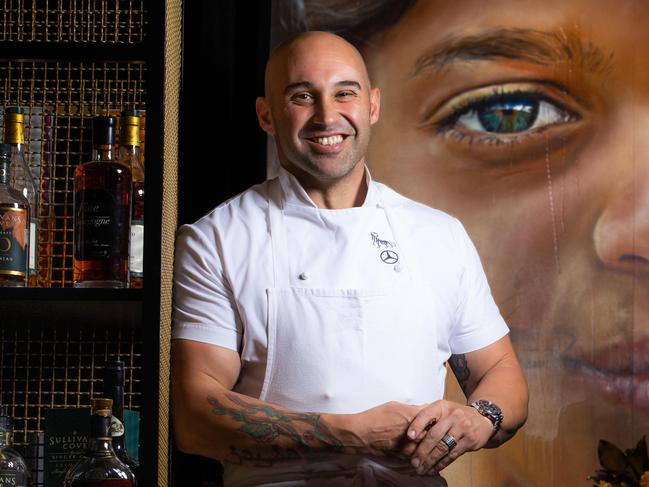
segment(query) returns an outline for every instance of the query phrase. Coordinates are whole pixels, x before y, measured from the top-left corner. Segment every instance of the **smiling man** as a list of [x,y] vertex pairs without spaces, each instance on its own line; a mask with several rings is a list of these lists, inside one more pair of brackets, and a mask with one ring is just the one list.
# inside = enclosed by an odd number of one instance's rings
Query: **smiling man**
[[[359,51],[338,36],[310,31],[286,42],[273,52],[267,66],[265,94],[256,104],[260,127],[274,137],[281,166],[279,177],[256,186],[220,206],[194,224],[182,227],[177,240],[174,298],[175,306],[172,381],[175,434],[180,449],[224,461],[226,486],[353,486],[446,486],[439,472],[465,452],[496,446],[510,438],[527,418],[527,387],[508,336],[508,330],[492,298],[477,253],[457,219],[407,199],[372,179],[364,163],[372,125],[379,119],[380,92],[371,86]],[[467,403],[455,403],[442,400],[447,360],[465,388]]]
[[597,445],[602,438],[626,448],[636,444],[649,430],[649,137],[649,2],[642,0],[417,0],[288,0],[278,3],[297,6],[307,28],[334,30],[355,42],[365,58],[373,85],[382,89],[382,117],[374,127],[366,161],[373,175],[404,195],[457,216],[466,227],[481,256],[495,298],[510,327],[512,340],[529,379],[531,406],[525,429],[495,454],[472,455],[473,465],[461,465],[474,478],[493,478],[496,486],[578,485],[598,468]]

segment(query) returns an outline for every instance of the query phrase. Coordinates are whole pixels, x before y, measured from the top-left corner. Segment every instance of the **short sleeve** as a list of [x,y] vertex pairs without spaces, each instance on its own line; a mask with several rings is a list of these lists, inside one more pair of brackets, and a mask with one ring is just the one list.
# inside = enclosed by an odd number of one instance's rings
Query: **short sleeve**
[[236,351],[240,349],[242,333],[242,327],[231,289],[224,275],[215,237],[207,238],[199,227],[195,224],[182,226],[178,232],[175,251],[173,297],[173,331],[172,335],[174,339],[188,339],[222,346]]
[[451,353],[456,354],[466,353],[483,348],[495,342],[507,334],[509,330],[493,298],[478,254],[474,246],[461,223],[455,219],[456,224],[454,231],[462,270],[459,284],[458,307],[456,315],[457,319],[453,327],[450,339]]

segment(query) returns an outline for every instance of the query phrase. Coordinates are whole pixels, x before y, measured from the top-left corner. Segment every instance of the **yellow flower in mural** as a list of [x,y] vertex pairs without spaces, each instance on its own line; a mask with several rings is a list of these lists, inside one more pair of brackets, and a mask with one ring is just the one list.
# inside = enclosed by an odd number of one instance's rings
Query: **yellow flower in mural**
[[639,487],[649,487],[649,471],[645,471],[642,475],[640,479]]

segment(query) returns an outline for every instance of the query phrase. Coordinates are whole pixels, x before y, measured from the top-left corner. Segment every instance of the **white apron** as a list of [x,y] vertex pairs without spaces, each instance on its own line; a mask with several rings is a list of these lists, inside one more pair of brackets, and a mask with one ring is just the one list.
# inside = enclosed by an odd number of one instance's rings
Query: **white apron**
[[[413,268],[417,264],[405,265],[409,253],[390,208],[381,203],[358,209],[365,212],[384,211],[396,243],[395,252],[399,259],[394,263],[395,277],[392,283],[375,285],[369,282],[367,288],[310,288],[307,278],[300,287],[290,286],[289,263],[283,212],[284,205],[280,183],[277,179],[270,183],[269,215],[273,260],[274,287],[267,290],[268,306],[268,350],[266,371],[260,399],[302,412],[356,413],[389,401],[397,401],[412,404],[423,404],[442,398],[443,392],[438,372],[435,323],[431,321],[433,303]],[[226,467],[228,485],[301,486],[441,486],[446,484],[441,477],[422,477],[401,473],[387,467],[391,461],[380,462],[346,455],[333,455],[319,464],[293,465],[278,464],[270,468]]]

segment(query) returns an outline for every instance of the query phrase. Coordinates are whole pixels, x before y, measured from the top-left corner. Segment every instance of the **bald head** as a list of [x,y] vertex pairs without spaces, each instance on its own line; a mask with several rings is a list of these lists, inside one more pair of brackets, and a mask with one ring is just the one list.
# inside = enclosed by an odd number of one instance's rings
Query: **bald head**
[[346,64],[351,68],[357,70],[362,81],[369,90],[370,85],[369,78],[365,64],[359,51],[343,38],[332,33],[316,31],[312,31],[299,34],[281,43],[270,55],[265,72],[265,97],[272,98],[278,90],[284,90],[288,74],[293,69],[298,68],[305,63],[316,61],[322,56],[337,57],[341,66]]

